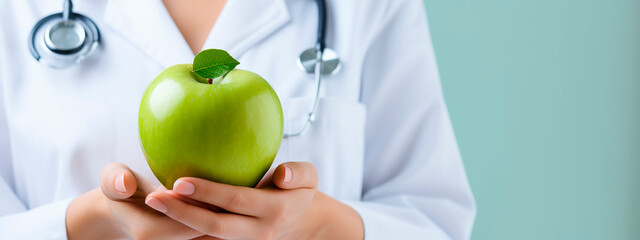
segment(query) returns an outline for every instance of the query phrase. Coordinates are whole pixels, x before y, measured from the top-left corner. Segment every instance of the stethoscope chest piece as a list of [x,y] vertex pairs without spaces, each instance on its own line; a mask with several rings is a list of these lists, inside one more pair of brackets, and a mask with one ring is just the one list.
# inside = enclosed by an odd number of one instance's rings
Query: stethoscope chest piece
[[65,1],[64,12],[50,15],[40,20],[33,28],[30,35],[29,43],[30,51],[34,58],[40,62],[55,68],[62,68],[77,64],[91,55],[96,49],[100,42],[100,34],[97,25],[90,19],[83,15],[72,12],[72,5],[70,1]]
[[44,38],[46,47],[50,50],[56,53],[63,54],[69,54],[77,52],[82,49],[84,43],[87,35],[85,30],[80,24],[73,20],[67,20],[65,21],[61,21],[49,26],[44,33]]
[[[339,72],[341,66],[339,57],[337,53],[333,50],[329,48],[324,48],[322,56],[323,63],[322,68],[320,71],[322,75],[328,75],[333,74]],[[317,52],[316,48],[309,48],[301,53],[297,62],[299,69],[309,74],[314,74],[317,61]]]

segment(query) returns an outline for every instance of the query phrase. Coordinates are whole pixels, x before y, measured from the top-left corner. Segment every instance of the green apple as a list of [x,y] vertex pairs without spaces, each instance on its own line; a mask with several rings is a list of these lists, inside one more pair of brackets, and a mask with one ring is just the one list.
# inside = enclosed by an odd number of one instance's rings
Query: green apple
[[148,163],[154,174],[165,187],[172,189],[174,181],[181,177],[197,177],[228,184],[251,187],[255,186],[269,169],[279,148],[283,132],[283,117],[282,108],[278,97],[266,80],[254,73],[243,70],[231,70],[216,79],[204,78],[194,72],[191,64],[181,64],[167,68],[155,78],[144,94],[139,112],[139,131],[142,148]]

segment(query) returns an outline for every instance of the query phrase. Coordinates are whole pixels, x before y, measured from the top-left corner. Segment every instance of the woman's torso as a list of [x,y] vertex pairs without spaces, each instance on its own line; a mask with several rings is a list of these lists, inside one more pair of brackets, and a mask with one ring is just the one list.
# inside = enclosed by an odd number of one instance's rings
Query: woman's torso
[[[29,53],[27,43],[29,31],[40,18],[60,10],[62,4],[57,1],[11,1],[0,19],[11,22],[0,29],[0,78],[11,142],[12,180],[17,195],[31,208],[53,201],[76,196],[98,186],[98,176],[104,166],[113,161],[123,162],[149,179],[155,180],[146,163],[139,144],[137,125],[138,108],[143,93],[149,83],[165,68],[175,64],[192,62],[193,55],[160,1],[137,1],[111,0],[107,1],[75,1],[75,10],[93,19],[101,29],[102,44],[93,56],[77,66],[65,69],[53,69],[36,62]],[[356,15],[358,3],[341,4],[338,9],[332,1],[328,1],[330,11],[327,45],[339,52],[343,66],[339,73],[324,79],[316,124],[304,135],[283,141],[274,165],[286,161],[310,161],[318,168],[321,190],[339,199],[359,199],[361,194],[364,151],[365,106],[359,103],[361,70],[367,39],[371,36],[364,13]],[[285,113],[285,131],[292,131],[303,124],[313,98],[313,79],[297,69],[296,61],[300,53],[314,44],[316,36],[317,13],[314,1],[254,0],[228,2],[203,47],[226,49],[241,62],[238,68],[254,71],[268,80],[280,97]]]

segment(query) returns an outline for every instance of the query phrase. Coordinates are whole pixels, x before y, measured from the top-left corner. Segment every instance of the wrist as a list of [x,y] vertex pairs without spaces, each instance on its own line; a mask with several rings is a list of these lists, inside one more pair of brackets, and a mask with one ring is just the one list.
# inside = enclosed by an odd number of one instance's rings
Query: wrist
[[364,228],[362,220],[359,214],[354,209],[347,205],[319,191],[313,201],[317,201],[316,205],[317,213],[316,217],[317,221],[317,225],[315,239],[355,239],[360,240],[364,239]]

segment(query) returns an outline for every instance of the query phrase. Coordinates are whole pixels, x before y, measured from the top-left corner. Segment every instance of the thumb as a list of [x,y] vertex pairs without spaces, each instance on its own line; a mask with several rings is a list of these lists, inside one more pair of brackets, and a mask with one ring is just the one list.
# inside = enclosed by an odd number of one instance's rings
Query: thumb
[[135,172],[125,165],[121,163],[111,163],[104,168],[100,177],[100,183],[103,194],[113,200],[120,200],[129,198],[142,191],[148,188],[143,178],[139,177]]
[[273,183],[278,187],[282,189],[312,188],[316,188],[318,183],[318,179],[317,172],[313,164],[306,162],[288,162],[279,165],[275,170],[273,174]]

